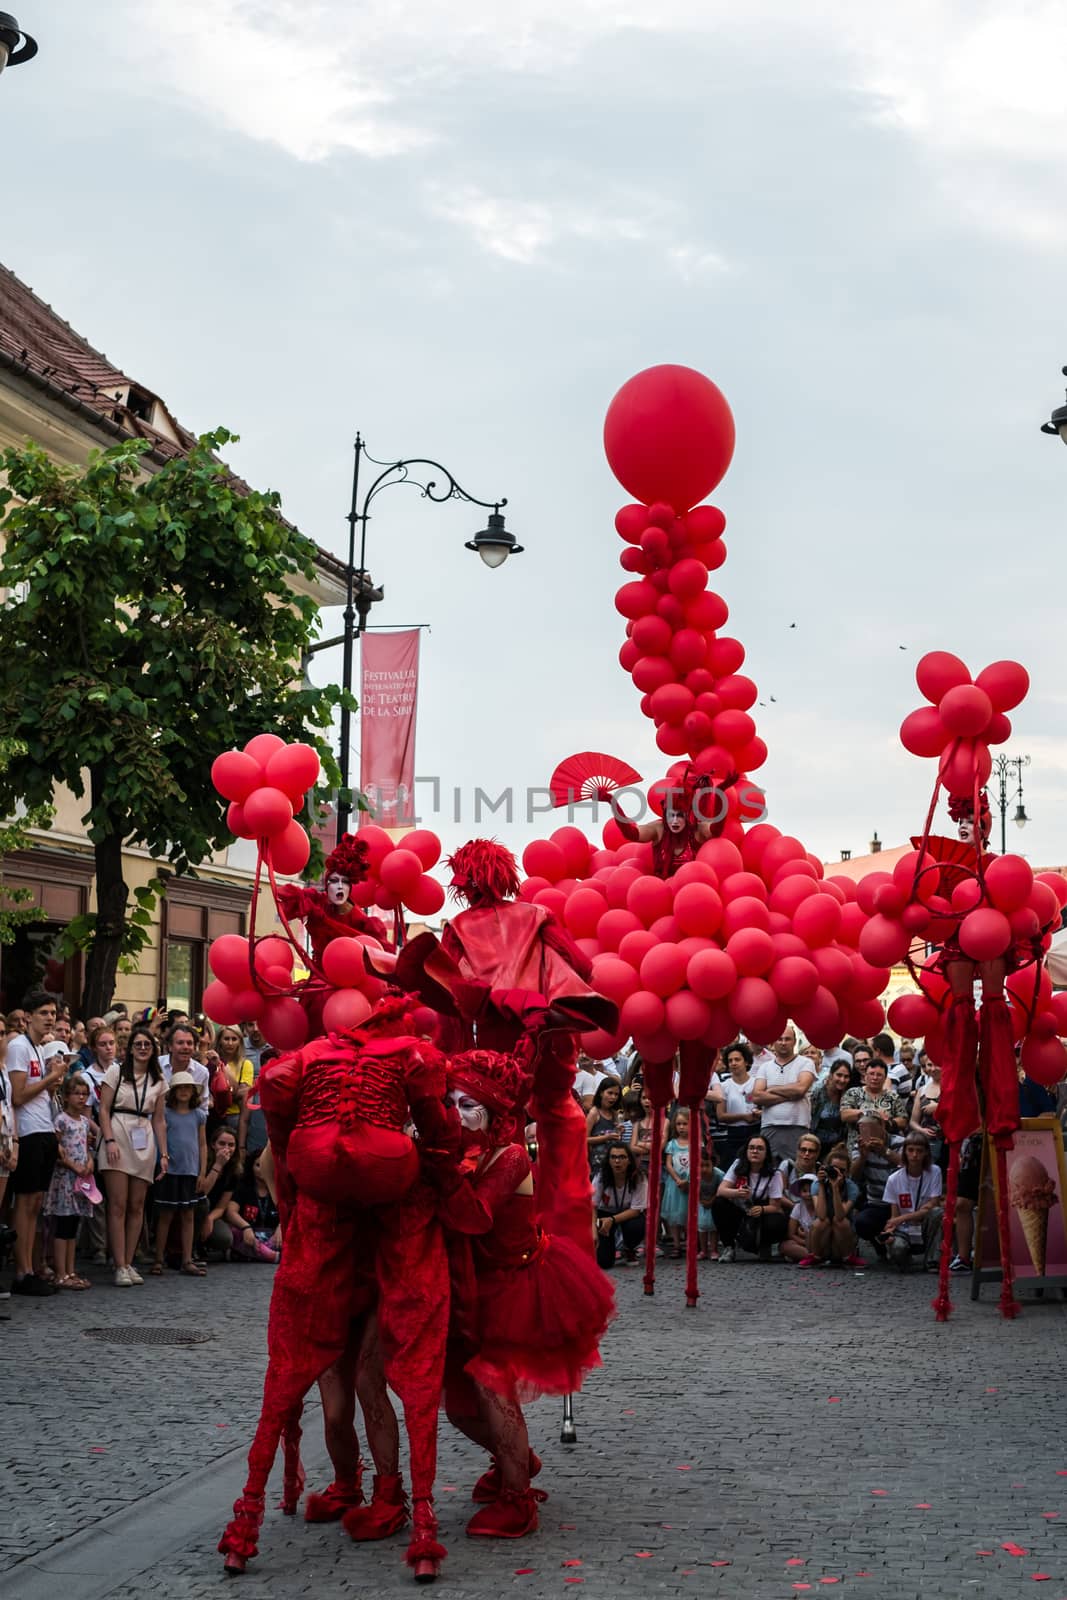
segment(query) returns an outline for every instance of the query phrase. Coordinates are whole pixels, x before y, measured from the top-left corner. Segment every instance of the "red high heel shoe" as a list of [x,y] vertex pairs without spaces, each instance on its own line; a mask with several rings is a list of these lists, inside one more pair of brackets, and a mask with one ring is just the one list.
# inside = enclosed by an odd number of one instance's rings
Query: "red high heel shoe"
[[341,1519],[345,1531],[356,1541],[370,1541],[383,1539],[397,1532],[407,1523],[409,1516],[408,1505],[400,1475],[374,1475],[371,1501],[367,1504],[359,1504],[344,1512]]
[[447,1553],[446,1548],[437,1541],[437,1522],[430,1499],[416,1498],[413,1503],[413,1519],[412,1536],[405,1558],[417,1583],[423,1584],[435,1581],[440,1572],[440,1565]]

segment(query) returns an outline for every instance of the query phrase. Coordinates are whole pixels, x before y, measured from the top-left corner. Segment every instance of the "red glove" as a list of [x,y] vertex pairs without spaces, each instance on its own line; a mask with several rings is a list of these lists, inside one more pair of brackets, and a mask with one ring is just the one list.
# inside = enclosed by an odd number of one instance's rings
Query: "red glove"
[[614,815],[614,819],[623,838],[629,842],[639,842],[640,836],[639,825],[633,822],[617,811]]

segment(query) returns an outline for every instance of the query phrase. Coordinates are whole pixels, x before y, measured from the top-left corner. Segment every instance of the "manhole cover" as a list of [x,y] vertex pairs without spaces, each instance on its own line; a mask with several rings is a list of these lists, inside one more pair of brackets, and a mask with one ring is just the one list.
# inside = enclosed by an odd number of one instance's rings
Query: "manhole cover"
[[211,1335],[197,1329],[139,1326],[115,1326],[83,1329],[84,1336],[98,1341],[120,1344],[171,1345],[190,1345],[209,1341]]

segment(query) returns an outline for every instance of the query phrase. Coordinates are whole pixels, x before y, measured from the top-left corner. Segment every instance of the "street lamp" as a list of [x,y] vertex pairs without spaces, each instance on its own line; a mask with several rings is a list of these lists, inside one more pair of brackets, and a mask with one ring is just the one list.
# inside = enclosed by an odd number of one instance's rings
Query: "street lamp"
[[[421,490],[422,496],[440,504],[454,498],[490,510],[486,528],[478,532],[464,547],[476,552],[487,566],[494,569],[524,549],[506,529],[501,507],[508,503],[504,497],[491,501],[478,499],[464,489],[449,470],[430,458],[409,458],[387,463],[371,458],[359,433],[355,439],[351,507],[348,515],[349,537],[343,634],[314,648],[340,642],[344,645],[342,674],[343,688],[350,693],[352,685],[354,642],[366,629],[371,606],[384,598],[384,588],[375,584],[366,567],[367,526],[372,502],[383,488],[409,482]],[[346,705],[341,706],[339,761],[342,791],[337,810],[337,839],[345,833],[352,808],[345,797],[349,789],[351,714]],[[363,457],[382,469],[359,502],[360,465]],[[443,476],[443,483],[432,477],[424,482],[410,474],[414,468],[429,469]],[[357,524],[360,530],[359,560],[357,566],[355,549]]]
[[[1053,408],[1049,421],[1041,423],[1041,431],[1046,434],[1057,435],[1067,444],[1067,404]],[[1067,365],[1061,369],[1063,376],[1067,376]]]
[[33,58],[38,50],[37,42],[30,36],[22,32],[15,17],[8,13],[0,11],[0,73],[8,66],[18,65]]
[[1015,786],[1011,796],[1018,800],[1012,821],[1021,829],[1030,821],[1023,802],[1022,772],[1024,767],[1029,767],[1031,758],[1027,755],[1015,758],[1000,755],[993,760],[992,776],[996,778],[998,786],[998,807],[1000,815],[1001,853],[1006,853],[1006,826],[1009,801],[1009,775],[1013,773]]

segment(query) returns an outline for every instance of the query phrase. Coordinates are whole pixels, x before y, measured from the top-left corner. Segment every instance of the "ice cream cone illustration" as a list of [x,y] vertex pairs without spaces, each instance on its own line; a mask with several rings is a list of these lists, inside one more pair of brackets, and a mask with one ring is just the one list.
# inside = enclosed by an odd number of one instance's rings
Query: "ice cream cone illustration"
[[1050,1210],[1057,1202],[1055,1184],[1041,1161],[1036,1156],[1028,1155],[1022,1157],[1013,1165],[1009,1188],[1010,1203],[1017,1213],[1036,1274],[1044,1277],[1046,1266],[1047,1242]]

